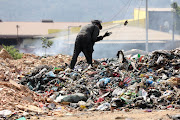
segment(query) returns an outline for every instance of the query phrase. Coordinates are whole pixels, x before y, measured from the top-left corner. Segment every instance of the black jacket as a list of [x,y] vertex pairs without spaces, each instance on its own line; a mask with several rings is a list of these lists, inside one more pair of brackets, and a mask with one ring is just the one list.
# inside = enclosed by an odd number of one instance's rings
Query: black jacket
[[100,30],[99,30],[98,26],[97,26],[93,24],[89,24],[83,27],[82,28],[78,34],[76,40],[75,44],[77,44],[84,48],[85,49],[89,49],[93,51],[93,47],[95,43],[96,42],[102,40],[103,38],[104,37],[100,36],[99,35]]

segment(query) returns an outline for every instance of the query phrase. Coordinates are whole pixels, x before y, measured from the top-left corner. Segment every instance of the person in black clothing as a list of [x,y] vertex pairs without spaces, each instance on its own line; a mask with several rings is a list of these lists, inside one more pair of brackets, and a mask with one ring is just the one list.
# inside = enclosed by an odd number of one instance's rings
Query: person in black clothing
[[85,56],[88,64],[92,65],[92,54],[94,50],[93,47],[95,43],[96,42],[102,40],[103,40],[103,38],[110,35],[112,33],[107,31],[103,36],[99,36],[99,33],[102,28],[101,21],[97,20],[93,20],[92,22],[91,20],[91,24],[89,24],[83,27],[78,34],[76,38],[74,49],[74,51],[72,59],[70,64],[70,68],[73,69],[77,61],[77,57],[79,56],[80,52],[84,52],[83,53]]

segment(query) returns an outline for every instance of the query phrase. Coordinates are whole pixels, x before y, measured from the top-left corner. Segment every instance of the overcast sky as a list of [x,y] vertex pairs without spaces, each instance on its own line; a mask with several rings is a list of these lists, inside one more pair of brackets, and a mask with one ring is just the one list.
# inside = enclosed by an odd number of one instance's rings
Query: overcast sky
[[[144,7],[145,5],[145,0],[0,0],[0,19],[3,21],[40,21],[43,19],[51,19],[55,21],[56,22],[88,22],[93,19],[99,19],[105,22],[109,21],[116,20],[131,18],[133,17],[133,9],[139,7]],[[170,7],[171,1],[172,0],[149,0],[149,7],[157,7],[161,8],[163,7],[167,8]],[[180,1],[180,0],[173,0],[176,1]]]

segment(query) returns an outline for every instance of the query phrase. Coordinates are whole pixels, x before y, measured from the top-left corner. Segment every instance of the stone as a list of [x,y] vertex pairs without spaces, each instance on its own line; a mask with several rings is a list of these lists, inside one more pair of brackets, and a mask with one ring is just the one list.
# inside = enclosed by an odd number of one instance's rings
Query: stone
[[7,59],[5,58],[13,59],[13,57],[3,48],[0,52],[0,58]]

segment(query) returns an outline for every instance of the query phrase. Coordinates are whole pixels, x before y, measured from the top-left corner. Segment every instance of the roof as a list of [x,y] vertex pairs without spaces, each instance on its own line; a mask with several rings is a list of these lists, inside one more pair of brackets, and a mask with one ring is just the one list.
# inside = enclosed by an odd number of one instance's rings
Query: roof
[[[0,36],[12,36],[17,35],[17,29],[18,29],[18,35],[21,36],[34,36],[47,35],[48,33],[48,29],[68,29],[68,26],[81,26],[79,25],[83,26],[89,23],[85,22],[83,23],[81,22],[47,22],[49,23],[45,22],[0,22]],[[17,28],[17,24],[19,27]]]
[[[148,11],[164,11],[164,12],[168,11],[172,11],[174,9],[170,8],[148,8]],[[147,9],[143,8],[140,8],[141,9],[139,10],[145,11]],[[135,8],[135,9],[139,9],[139,8]]]
[[[97,42],[97,44],[111,44],[128,43],[146,43],[146,29],[144,28],[133,27],[129,26],[125,26],[117,24],[113,24],[112,26],[104,27],[103,28],[100,33],[100,35],[102,35],[107,31],[111,32],[113,33],[109,36],[104,38],[103,41]],[[169,33],[158,31],[153,30],[149,29],[148,32],[148,42],[151,43],[165,43],[172,40],[172,35],[173,34]],[[78,34],[74,34],[69,36],[70,40],[67,42],[73,44],[76,36]],[[175,35],[175,39],[176,41],[180,41],[180,35]],[[68,36],[66,36],[64,37],[60,38],[66,40],[68,39]]]

